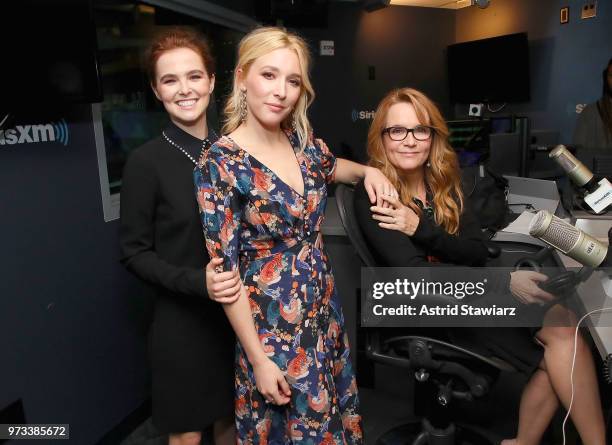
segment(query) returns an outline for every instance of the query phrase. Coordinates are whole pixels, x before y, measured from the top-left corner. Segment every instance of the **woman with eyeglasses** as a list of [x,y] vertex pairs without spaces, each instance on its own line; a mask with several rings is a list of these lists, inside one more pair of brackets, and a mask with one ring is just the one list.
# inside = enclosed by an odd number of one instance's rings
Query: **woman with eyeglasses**
[[[378,168],[389,178],[399,193],[399,198],[384,197],[390,207],[371,206],[361,184],[355,189],[355,206],[358,222],[379,266],[481,266],[485,264],[488,254],[478,222],[471,212],[463,194],[457,157],[448,141],[448,130],[440,111],[430,99],[416,89],[404,88],[391,91],[380,103],[368,134],[368,152],[371,166]],[[560,404],[567,408],[571,399],[570,373],[574,343],[575,315],[557,303],[545,313],[542,328],[533,333],[527,328],[456,328],[451,332],[482,352],[504,359],[529,378],[521,399],[517,437],[503,441],[503,445],[537,445]],[[575,390],[571,417],[584,443],[601,445],[605,444],[605,429],[593,359],[586,340],[579,334],[574,375]],[[510,274],[507,283],[497,283],[496,287],[508,289],[516,299],[525,304],[550,302],[555,297],[538,287],[538,283],[547,279],[545,275],[530,271],[518,271]],[[553,320],[570,320],[563,327],[551,326]]]

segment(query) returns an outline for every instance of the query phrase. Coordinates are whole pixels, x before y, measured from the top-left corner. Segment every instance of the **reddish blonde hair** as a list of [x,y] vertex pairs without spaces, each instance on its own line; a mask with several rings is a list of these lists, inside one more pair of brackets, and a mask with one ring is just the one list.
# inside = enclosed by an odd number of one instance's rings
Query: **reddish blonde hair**
[[421,124],[431,126],[435,129],[431,138],[431,147],[429,157],[430,167],[425,168],[425,182],[433,196],[434,216],[436,223],[441,226],[450,234],[456,234],[459,229],[459,219],[463,209],[464,200],[461,188],[460,170],[458,159],[448,140],[448,128],[439,109],[426,95],[419,91],[411,88],[394,89],[386,95],[379,104],[374,118],[369,129],[367,150],[369,157],[369,164],[381,170],[393,184],[399,192],[401,201],[421,215],[421,210],[413,201],[413,197],[401,174],[389,160],[384,146],[382,132],[385,127],[389,108],[396,103],[408,103],[412,105]]
[[201,56],[209,78],[215,74],[215,61],[207,41],[203,34],[193,28],[182,26],[175,26],[163,30],[156,34],[151,41],[145,53],[145,64],[148,76],[152,85],[156,86],[156,64],[161,55],[165,52],[179,48],[187,48],[191,49]]

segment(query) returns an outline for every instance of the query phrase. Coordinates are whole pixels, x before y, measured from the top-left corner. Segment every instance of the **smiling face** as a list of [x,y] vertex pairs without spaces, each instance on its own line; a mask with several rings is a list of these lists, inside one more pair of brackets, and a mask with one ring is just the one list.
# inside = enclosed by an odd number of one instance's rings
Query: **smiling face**
[[254,120],[264,127],[270,129],[280,128],[281,124],[292,111],[299,98],[302,91],[302,80],[299,60],[295,51],[288,48],[280,48],[255,59],[246,74],[241,69],[238,74],[240,78],[238,85],[241,90],[246,91],[246,99],[248,112],[247,125]]
[[157,98],[162,102],[172,121],[180,127],[186,130],[204,125],[206,118],[206,110],[208,106],[211,94],[214,88],[214,75],[209,77],[201,56],[192,49],[184,47],[170,50],[163,53],[158,59],[155,66],[155,82],[152,88]]
[[[432,139],[431,137],[424,141],[419,141],[415,139],[413,133],[409,132],[403,141],[393,141],[386,132],[382,137],[386,154],[390,162],[398,169],[408,174],[422,169],[428,159],[430,151]],[[403,127],[412,129],[420,125],[430,125],[426,122],[420,122],[412,104],[405,102],[400,102],[392,105],[388,111],[385,124],[385,128],[394,127]]]

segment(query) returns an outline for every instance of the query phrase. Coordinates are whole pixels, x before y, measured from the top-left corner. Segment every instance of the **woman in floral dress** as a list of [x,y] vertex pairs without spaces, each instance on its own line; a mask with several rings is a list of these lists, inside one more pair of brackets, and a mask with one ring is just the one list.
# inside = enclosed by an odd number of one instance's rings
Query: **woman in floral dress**
[[309,52],[302,38],[278,28],[260,28],[247,35],[240,43],[233,91],[226,107],[225,135],[212,146],[195,174],[198,202],[210,257],[223,257],[226,271],[238,268],[243,284],[243,295],[234,303],[223,306],[237,336],[235,413],[239,444],[284,444],[299,441],[304,444],[362,444],[361,418],[359,414],[357,390],[341,308],[328,258],[324,250],[320,231],[326,204],[327,184],[331,182],[353,183],[363,177],[373,203],[383,194],[397,194],[385,177],[376,169],[334,157],[323,141],[314,138],[305,112],[315,96],[308,76]]

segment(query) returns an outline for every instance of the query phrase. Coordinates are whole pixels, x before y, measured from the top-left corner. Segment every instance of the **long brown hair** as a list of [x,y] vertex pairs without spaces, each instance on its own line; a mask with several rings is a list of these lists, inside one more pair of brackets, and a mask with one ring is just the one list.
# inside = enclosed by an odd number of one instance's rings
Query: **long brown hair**
[[368,146],[369,164],[381,170],[393,184],[399,192],[401,201],[420,215],[422,210],[413,202],[413,196],[406,183],[402,179],[401,174],[389,160],[383,142],[382,131],[385,127],[389,108],[394,104],[404,102],[412,105],[421,124],[434,127],[429,157],[429,167],[425,168],[425,179],[426,185],[433,196],[434,216],[436,223],[444,228],[449,234],[456,234],[459,229],[459,219],[463,209],[463,194],[461,188],[459,164],[456,154],[448,142],[448,128],[437,106],[426,96],[420,91],[410,88],[394,89],[386,95],[379,104],[374,118],[368,132]]

